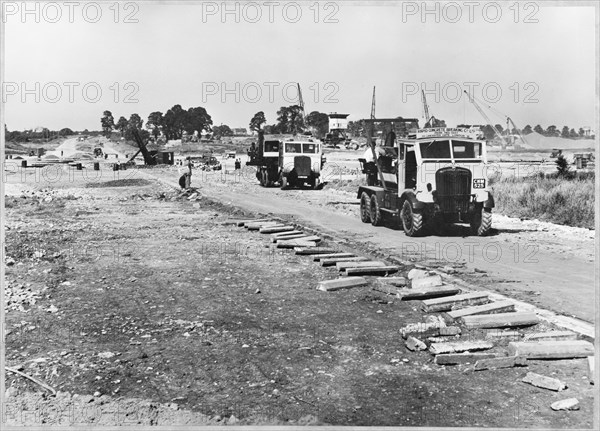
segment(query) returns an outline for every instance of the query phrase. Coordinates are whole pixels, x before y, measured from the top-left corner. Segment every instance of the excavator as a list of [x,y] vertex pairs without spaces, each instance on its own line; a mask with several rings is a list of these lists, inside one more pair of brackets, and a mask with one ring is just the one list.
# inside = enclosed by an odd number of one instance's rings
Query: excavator
[[137,155],[141,152],[143,156],[145,165],[156,165],[157,163],[156,157],[152,156],[148,150],[146,146],[147,145],[142,139],[140,135],[138,130],[134,128],[132,131],[133,136],[139,148],[137,152],[128,160],[127,164],[131,164]]

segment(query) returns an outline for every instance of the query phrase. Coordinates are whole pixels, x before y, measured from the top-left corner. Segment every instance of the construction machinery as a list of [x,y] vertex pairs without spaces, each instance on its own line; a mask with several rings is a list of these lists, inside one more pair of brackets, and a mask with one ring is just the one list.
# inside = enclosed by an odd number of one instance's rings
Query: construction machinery
[[464,89],[464,92],[468,97],[469,100],[488,124],[492,127],[495,135],[500,139],[503,150],[510,144],[507,141],[490,119],[485,113],[479,104],[476,100],[474,96],[473,96]]
[[429,111],[429,107],[427,103],[426,96],[423,89],[421,92],[423,108],[425,120],[425,124],[422,128],[429,128],[446,127],[446,124],[444,120],[440,120],[433,116],[430,116]]
[[145,165],[156,165],[157,163],[156,157],[153,157],[152,155],[146,147],[147,143],[143,141],[137,129],[133,127],[132,132],[133,136],[139,148],[137,152],[129,159],[127,163],[132,163],[136,156],[141,152],[143,156]]
[[324,145],[334,148],[339,148],[342,146],[348,149],[358,149],[358,144],[354,142],[347,136],[348,122],[347,118],[349,114],[330,113],[328,116],[329,118],[329,131],[323,140]]
[[401,223],[406,235],[411,237],[422,235],[430,228],[441,228],[447,223],[465,222],[470,224],[472,233],[481,236],[486,235],[491,227],[491,213],[494,203],[486,173],[487,166],[485,141],[474,140],[456,129],[418,129],[412,137],[402,138],[393,146],[376,146],[373,140],[375,125],[388,120],[378,119],[363,120],[367,127],[367,143],[372,161],[359,159],[363,172],[367,175],[368,185],[359,187],[357,197],[360,201],[360,217],[363,222],[379,226],[387,220],[397,224]]

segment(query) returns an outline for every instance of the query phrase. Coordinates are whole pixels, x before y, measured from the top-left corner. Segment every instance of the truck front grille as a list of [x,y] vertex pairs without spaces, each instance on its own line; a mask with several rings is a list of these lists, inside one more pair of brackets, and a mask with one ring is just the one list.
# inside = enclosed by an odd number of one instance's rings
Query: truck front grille
[[310,157],[306,156],[295,156],[294,161],[294,166],[297,176],[309,176],[311,172],[311,161]]
[[441,211],[451,213],[468,213],[471,194],[471,183],[472,175],[470,170],[463,168],[453,168],[449,167],[440,169],[436,173],[436,192],[437,202],[440,207]]

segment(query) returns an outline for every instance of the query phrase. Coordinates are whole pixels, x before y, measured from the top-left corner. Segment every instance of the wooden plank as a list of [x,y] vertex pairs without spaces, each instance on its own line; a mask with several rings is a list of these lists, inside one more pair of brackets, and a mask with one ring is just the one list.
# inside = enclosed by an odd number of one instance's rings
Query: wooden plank
[[368,261],[368,258],[363,257],[359,256],[360,257],[340,257],[324,259],[321,259],[320,264],[325,267],[330,266],[336,265],[339,262],[361,262]]
[[286,249],[300,247],[306,248],[307,247],[317,247],[317,243],[313,241],[307,241],[303,239],[297,239],[293,240],[281,240],[277,242],[276,248],[282,248]]
[[506,356],[502,357],[487,359],[483,359],[479,360],[475,363],[474,370],[479,371],[489,369],[495,369],[510,368],[520,366],[527,366],[527,360],[525,357],[515,356]]
[[271,238],[274,239],[282,239],[289,236],[293,235],[304,234],[304,232],[299,230],[291,230],[293,231],[288,231],[284,232],[276,233],[271,234]]
[[296,256],[297,255],[308,255],[329,254],[338,252],[338,250],[318,246],[313,248],[308,248],[298,247],[294,248]]
[[514,303],[509,300],[504,300],[482,305],[478,305],[450,311],[446,314],[453,319],[457,319],[461,317],[471,315],[488,314],[500,312],[510,312],[514,311]]
[[573,332],[569,331],[550,331],[548,332],[542,332],[538,333],[526,334],[523,341],[527,341],[534,342],[541,341],[564,340],[577,340],[577,334]]
[[318,283],[317,289],[323,291],[335,291],[337,290],[355,287],[367,285],[367,281],[362,277],[345,277],[339,279],[323,281]]
[[473,292],[469,293],[447,297],[446,297],[423,300],[421,304],[421,309],[425,312],[432,312],[447,311],[452,309],[452,307],[459,305],[478,305],[489,301],[488,294],[487,292]]
[[528,372],[526,376],[521,380],[524,382],[532,385],[538,387],[555,391],[559,392],[567,388],[566,384],[558,379],[546,376],[531,372]]
[[376,281],[379,283],[384,284],[401,287],[405,287],[407,285],[407,281],[405,277],[397,276],[395,277],[378,277]]
[[326,259],[340,257],[356,257],[356,255],[352,253],[348,253],[343,252],[339,253],[329,253],[319,254],[313,255],[313,261],[319,262],[322,259]]
[[295,227],[290,225],[283,225],[285,226],[267,227],[262,227],[259,229],[259,233],[266,234],[271,234],[276,233],[287,232],[295,230]]
[[429,350],[432,354],[453,353],[457,353],[467,351],[481,350],[485,350],[493,348],[493,343],[488,341],[480,340],[474,341],[462,341],[442,343],[433,343],[429,346]]
[[584,340],[559,340],[557,341],[519,342],[509,342],[508,346],[508,350],[511,355],[519,356],[523,356],[529,359],[562,359],[583,358],[594,355],[594,347],[592,343]]
[[478,361],[488,359],[494,358],[498,355],[494,353],[443,353],[435,356],[434,362],[438,365],[448,365],[467,364],[474,363]]
[[381,267],[386,266],[384,262],[378,261],[374,261],[370,260],[372,261],[354,262],[340,262],[336,264],[336,266],[339,271],[343,271],[349,268],[372,267]]
[[443,284],[442,280],[440,275],[434,275],[430,276],[422,277],[412,279],[410,284],[411,288],[416,289],[426,288],[431,287],[442,286]]
[[382,275],[394,273],[401,269],[397,266],[383,266],[379,267],[355,267],[346,269],[346,275]]
[[443,286],[425,288],[417,289],[408,289],[410,288],[399,289],[397,296],[403,300],[422,300],[432,298],[449,296],[459,294],[461,291],[461,289],[455,286],[451,285]]
[[532,312],[513,312],[511,313],[501,313],[486,315],[465,316],[458,319],[462,324],[468,328],[489,328],[512,327],[530,326],[539,323],[538,317]]

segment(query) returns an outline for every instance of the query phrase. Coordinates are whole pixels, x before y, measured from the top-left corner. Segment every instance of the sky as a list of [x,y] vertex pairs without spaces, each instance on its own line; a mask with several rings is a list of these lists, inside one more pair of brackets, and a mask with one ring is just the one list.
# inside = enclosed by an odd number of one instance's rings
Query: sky
[[263,110],[269,124],[275,123],[278,108],[298,103],[296,82],[301,86],[306,111],[349,113],[351,121],[370,117],[373,87],[376,87],[376,116],[417,118],[424,124],[421,90],[425,90],[430,114],[452,126],[462,123],[479,124],[487,122],[461,91],[470,90],[493,123],[505,124],[507,115],[519,126],[595,126],[597,100],[595,10],[592,5],[561,6],[548,2],[285,2],[108,2],[3,3],[4,48],[3,107],[8,130],[20,130],[38,127],[99,130],[102,112],[110,109],[115,119],[137,113],[145,120],[152,111],[164,112],[177,103],[186,109],[202,105],[215,123],[246,128],[253,114]]

